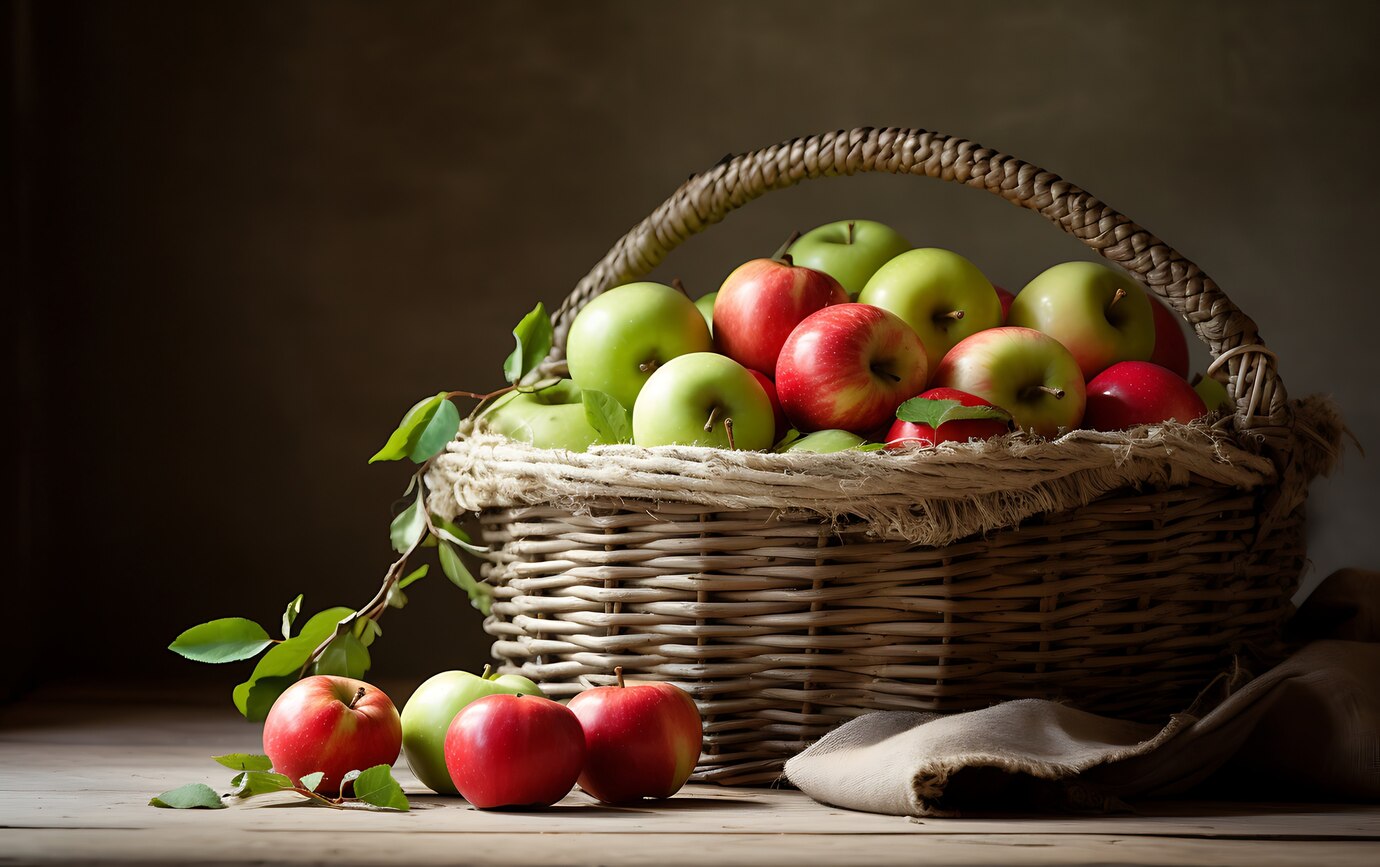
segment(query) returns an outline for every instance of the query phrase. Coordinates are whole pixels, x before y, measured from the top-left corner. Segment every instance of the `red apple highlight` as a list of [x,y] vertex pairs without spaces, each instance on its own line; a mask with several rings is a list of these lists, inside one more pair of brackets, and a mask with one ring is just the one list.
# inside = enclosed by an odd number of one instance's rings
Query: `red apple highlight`
[[748,368],[775,378],[777,362],[782,346],[796,326],[812,313],[829,305],[847,303],[847,293],[835,279],[824,272],[793,265],[788,255],[781,260],[755,259],[741,265],[728,276],[718,291],[713,310],[713,331],[718,350]]
[[667,799],[682,787],[697,764],[701,752],[702,724],[698,709],[688,694],[672,684],[661,682],[624,685],[621,666],[615,669],[619,685],[586,690],[570,700],[569,709],[579,720],[585,735],[586,757],[578,785],[596,799],[608,803],[626,803],[644,798]]
[[899,403],[923,390],[927,375],[926,352],[920,338],[899,316],[871,305],[850,303],[830,306],[811,314],[791,333],[782,349],[777,368],[776,384],[779,401],[789,420],[801,431],[841,429],[865,436],[890,421]]
[[402,735],[400,716],[393,703],[383,691],[362,681],[338,676],[318,675],[302,679],[289,687],[277,698],[266,717],[262,745],[275,770],[299,784],[302,776],[318,772],[325,774],[315,790],[326,795],[339,795],[342,779],[347,772],[396,762],[401,749]]
[[541,696],[500,694],[487,696],[469,704],[455,716],[447,732],[444,749],[446,766],[459,794],[479,809],[550,806],[571,792],[584,764],[585,736],[577,717],[563,705]]
[[1170,420],[1186,423],[1201,417],[1208,412],[1204,402],[1188,381],[1173,371],[1150,362],[1128,361],[1112,365],[1087,384],[1087,407],[1083,421],[1086,426],[1099,431],[1117,431]]

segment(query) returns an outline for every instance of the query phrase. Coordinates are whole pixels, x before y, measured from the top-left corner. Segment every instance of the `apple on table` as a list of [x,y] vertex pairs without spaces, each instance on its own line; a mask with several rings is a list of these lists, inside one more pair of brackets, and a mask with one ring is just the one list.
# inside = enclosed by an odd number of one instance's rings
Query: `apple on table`
[[770,398],[751,371],[732,359],[712,352],[698,352],[677,357],[659,367],[650,377],[638,396],[632,411],[633,443],[646,447],[673,445],[704,446],[730,449],[767,450],[775,443],[776,420]]
[[925,347],[929,369],[934,370],[951,347],[963,339],[982,330],[1000,326],[1002,321],[1000,301],[993,286],[975,265],[959,254],[939,248],[921,248],[905,252],[888,261],[871,277],[858,297],[858,302],[876,306],[896,314],[916,332]]
[[524,694],[492,694],[471,702],[457,714],[447,730],[444,749],[446,765],[458,793],[478,809],[540,807],[552,805],[572,790],[585,764],[585,733],[578,718],[565,706],[546,698]]
[[355,679],[331,675],[313,675],[293,683],[277,698],[266,716],[263,732],[263,748],[275,771],[288,777],[298,786],[303,776],[319,772],[324,775],[314,790],[324,795],[339,795],[345,775],[353,770],[364,770],[381,764],[392,765],[398,757],[402,740],[401,724],[398,712],[389,697],[375,686]]
[[690,353],[712,351],[713,343],[708,327],[700,311],[687,296],[667,285],[651,282],[637,282],[612,288],[589,301],[572,322],[567,339],[567,361],[570,377],[580,388],[605,392],[631,410],[642,386],[656,369],[675,358]]
[[850,298],[856,298],[871,277],[883,264],[912,248],[910,243],[895,230],[884,224],[869,220],[847,220],[828,223],[806,232],[790,244],[787,251],[799,265],[827,273],[839,282]]
[[401,713],[402,748],[408,764],[416,777],[429,788],[441,794],[457,794],[445,760],[445,737],[451,723],[460,711],[473,702],[488,695],[502,694],[542,696],[540,688],[528,678],[514,674],[499,674],[486,665],[482,674],[456,670],[441,672],[429,678],[418,687],[407,701]]
[[864,435],[888,423],[899,404],[924,388],[928,371],[925,347],[918,336],[898,315],[878,307],[857,302],[826,307],[809,316],[790,335],[778,359],[776,385],[782,408],[795,427],[804,432],[839,429]]
[[1018,427],[1051,439],[1057,437],[1061,431],[1077,428],[1083,419],[1087,387],[1077,360],[1061,343],[1043,332],[1028,328],[1005,326],[979,332],[956,345],[944,358],[933,378],[933,385],[952,388],[976,396],[1007,411]]
[[1035,277],[1016,296],[1009,311],[1008,325],[1035,329],[1052,337],[1069,350],[1077,361],[1086,381],[1118,361],[1149,359],[1155,347],[1154,315],[1148,296],[1138,283],[1112,268],[1098,263],[1077,261],[1055,265]]

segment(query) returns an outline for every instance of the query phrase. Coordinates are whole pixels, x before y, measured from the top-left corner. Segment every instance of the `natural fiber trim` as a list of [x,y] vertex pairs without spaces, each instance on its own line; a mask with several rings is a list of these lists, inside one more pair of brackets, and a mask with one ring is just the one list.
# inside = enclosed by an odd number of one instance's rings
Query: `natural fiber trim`
[[1244,490],[1274,481],[1274,464],[1235,445],[1228,437],[1205,426],[1168,423],[1124,432],[1075,431],[1053,442],[1013,434],[994,440],[896,452],[844,452],[829,454],[781,454],[685,447],[596,446],[586,453],[541,449],[492,434],[474,433],[449,445],[428,474],[431,511],[451,518],[463,512],[541,504],[587,513],[591,502],[626,499],[702,505],[717,511],[770,508],[786,513],[799,510],[832,519],[863,518],[876,536],[938,547],[968,536],[1015,525],[1032,516],[1082,506],[1111,491],[1125,487],[1182,485],[1194,478]]

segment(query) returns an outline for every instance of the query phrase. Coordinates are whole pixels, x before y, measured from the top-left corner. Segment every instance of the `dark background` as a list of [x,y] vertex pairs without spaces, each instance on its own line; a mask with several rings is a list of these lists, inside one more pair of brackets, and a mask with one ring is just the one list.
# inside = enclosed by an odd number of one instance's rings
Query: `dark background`
[[[151,2],[83,4],[18,0],[5,8],[9,128],[5,141],[5,323],[13,370],[7,470],[14,498],[0,695],[58,678],[116,675],[237,683],[248,664],[207,670],[162,649],[186,625],[234,614],[274,624],[287,600],[305,591],[307,609],[366,601],[390,559],[386,527],[407,470],[365,463],[412,400],[440,389],[496,387],[511,327],[539,298],[553,307],[608,247],[686,178],[724,155],[830,129],[864,125],[917,126],[965,136],[1052,170],[1095,193],[1198,261],[1260,325],[1292,394],[1333,393],[1362,443],[1377,447],[1374,251],[1380,4],[1236,2],[750,3]],[[956,248],[1013,290],[1050,263],[1086,255],[1077,244],[1031,214],[969,189],[917,179],[854,176],[772,194],[691,242],[656,273],[706,293],[739,261],[772,252],[790,230],[845,217],[880,218],[918,244]],[[463,598],[438,576],[416,586],[409,609],[385,617],[372,677],[407,678],[484,663],[487,641]],[[1350,452],[1339,474],[1314,486],[1310,585],[1335,567],[1380,565],[1375,463]]]

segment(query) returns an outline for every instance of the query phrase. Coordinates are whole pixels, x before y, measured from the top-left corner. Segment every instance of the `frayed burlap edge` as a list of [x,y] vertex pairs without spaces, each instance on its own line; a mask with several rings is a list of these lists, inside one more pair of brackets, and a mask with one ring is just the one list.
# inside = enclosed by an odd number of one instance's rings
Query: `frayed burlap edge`
[[[875,536],[937,547],[971,535],[1017,525],[1031,516],[1079,507],[1120,488],[1177,486],[1198,480],[1248,491],[1279,480],[1273,461],[1239,447],[1229,435],[1202,424],[1167,423],[1114,433],[1077,430],[1051,442],[1014,434],[995,440],[892,452],[844,452],[829,454],[781,454],[688,447],[595,446],[585,453],[543,449],[485,432],[465,432],[436,458],[427,476],[430,510],[449,518],[493,508],[551,505],[580,515],[607,501],[695,504],[717,511],[773,509],[785,514],[811,513],[834,521],[862,518]],[[1308,477],[1327,470],[1335,459],[1342,426],[1334,405],[1324,398],[1294,402],[1296,428],[1310,433],[1294,438],[1295,449],[1308,455],[1290,462]]]

